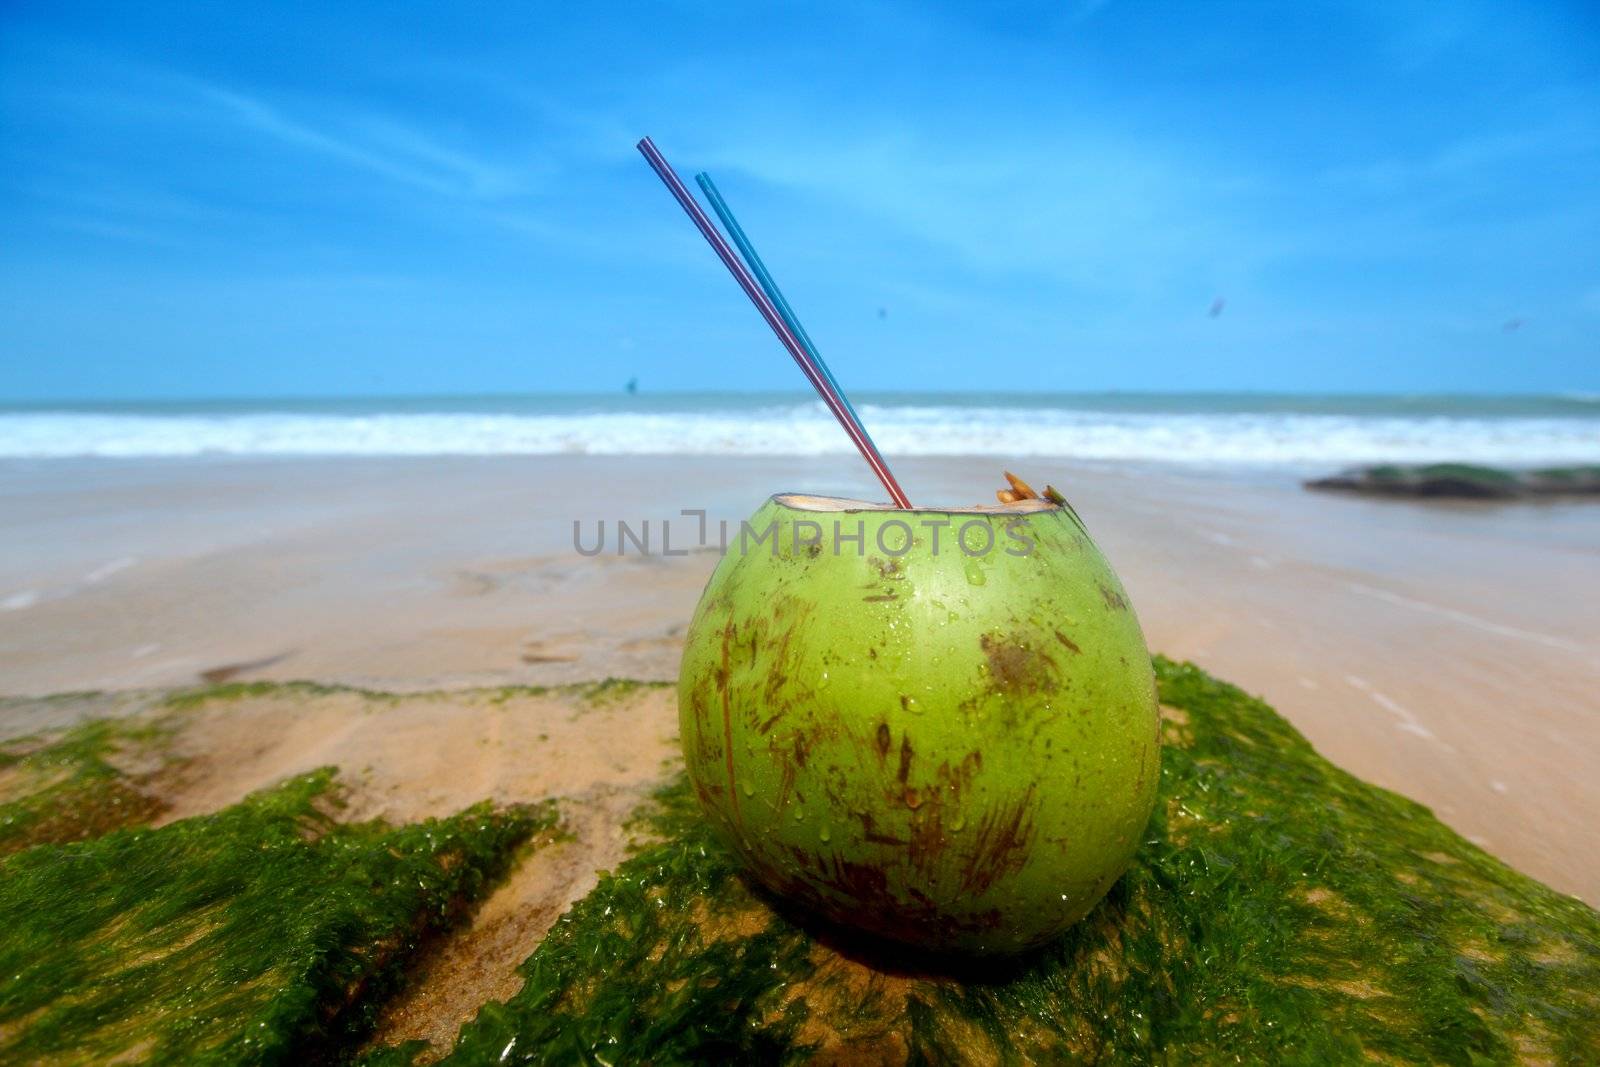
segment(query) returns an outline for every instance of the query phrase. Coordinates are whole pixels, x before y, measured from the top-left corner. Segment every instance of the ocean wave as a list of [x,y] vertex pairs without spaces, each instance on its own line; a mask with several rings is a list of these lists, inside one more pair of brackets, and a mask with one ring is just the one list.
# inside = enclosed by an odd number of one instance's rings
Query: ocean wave
[[[741,410],[570,413],[398,412],[342,413],[262,412],[199,414],[60,412],[0,412],[0,457],[372,456],[566,454],[820,455],[850,452],[849,441],[820,404],[805,403]],[[1600,429],[1594,419],[1551,417],[1380,416],[1290,413],[1138,413],[1034,407],[864,405],[859,410],[885,455],[1047,455],[1092,459],[1236,464],[1467,461],[1511,464],[1600,463]]]

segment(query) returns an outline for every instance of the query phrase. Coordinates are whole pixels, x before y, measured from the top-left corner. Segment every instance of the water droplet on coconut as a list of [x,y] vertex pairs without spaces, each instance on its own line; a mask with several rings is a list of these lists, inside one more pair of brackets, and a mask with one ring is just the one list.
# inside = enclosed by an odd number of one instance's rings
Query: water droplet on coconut
[[907,696],[902,700],[902,705],[905,710],[914,714],[920,714],[922,710],[916,697]]
[[829,842],[831,839],[831,835],[828,827],[824,826],[820,831],[820,840],[825,843]]
[[794,821],[799,822],[803,821],[803,809],[796,807],[793,813],[793,817]]
[[964,829],[966,825],[966,821],[964,815],[958,813],[949,826],[950,831],[960,831]]
[[975,586],[981,586],[985,584],[986,580],[985,572],[975,559],[969,558],[966,562],[964,568],[965,576],[968,583]]
[[755,794],[755,787],[749,782],[747,781],[742,784],[742,790],[747,797],[753,797]]

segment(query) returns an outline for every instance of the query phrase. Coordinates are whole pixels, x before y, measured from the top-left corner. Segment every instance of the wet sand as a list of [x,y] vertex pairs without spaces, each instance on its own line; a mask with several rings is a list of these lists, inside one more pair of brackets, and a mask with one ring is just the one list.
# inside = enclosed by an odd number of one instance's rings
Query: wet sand
[[[672,519],[675,550],[696,531],[686,507],[738,522],[770,492],[789,489],[877,496],[846,459],[569,457],[358,460],[8,461],[0,464],[0,693],[185,686],[207,679],[311,679],[407,690],[675,675],[682,630],[716,554],[615,555],[615,521],[650,522],[658,552],[662,520]],[[1087,465],[1031,459],[1012,465],[1027,478],[1063,487],[1125,579],[1154,650],[1193,660],[1269,700],[1337,764],[1432,806],[1446,822],[1514,865],[1591,903],[1600,903],[1600,780],[1590,772],[1600,758],[1600,509],[1580,504],[1448,505],[1328,497],[1301,491],[1297,471],[1225,472]],[[952,506],[982,501],[999,481],[994,460],[920,459],[896,465],[913,499]],[[588,543],[603,518],[612,552],[588,559],[573,551],[573,520]],[[299,766],[321,739],[283,758]],[[287,720],[282,744],[296,745]]]

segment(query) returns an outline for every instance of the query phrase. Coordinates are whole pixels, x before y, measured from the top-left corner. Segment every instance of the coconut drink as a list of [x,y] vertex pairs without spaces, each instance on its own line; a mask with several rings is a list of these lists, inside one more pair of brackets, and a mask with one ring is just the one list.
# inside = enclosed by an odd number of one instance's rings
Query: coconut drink
[[1043,944],[1088,912],[1129,864],[1153,807],[1159,771],[1159,718],[1149,652],[1120,581],[1065,498],[1047,485],[1043,498],[1010,473],[995,505],[958,509],[914,508],[708,174],[696,177],[738,254],[647,136],[637,147],[740,286],[883,485],[892,504],[788,494],[771,497],[725,548],[689,626],[679,680],[680,727],[687,772],[708,820],[757,881],[781,897],[838,923],[927,949],[1006,954]]
[[1159,720],[1151,668],[1140,628],[1118,578],[1071,509],[1039,498],[960,510],[907,510],[848,500],[782,494],[772,498],[743,526],[709,581],[688,633],[679,684],[681,734],[688,773],[707,816],[758,883],[830,920],[931,950],[1007,954],[1044,943],[1087,913],[1128,866],[1152,809],[1159,775]]

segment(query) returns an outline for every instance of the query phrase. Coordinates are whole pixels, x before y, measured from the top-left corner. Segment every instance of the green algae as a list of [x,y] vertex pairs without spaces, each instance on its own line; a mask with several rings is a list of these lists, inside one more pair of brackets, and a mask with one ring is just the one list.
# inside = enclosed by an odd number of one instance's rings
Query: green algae
[[475,691],[482,693],[491,704],[500,705],[521,698],[544,696],[550,692],[549,687],[533,685],[508,685],[495,688]]
[[[497,687],[398,693],[353,686],[302,681],[231,681],[183,689],[167,694],[161,701],[162,707],[170,711],[187,712],[212,704],[223,704],[256,699],[352,695],[376,704],[394,704],[403,700],[484,699],[499,705],[520,698],[563,695],[594,706],[601,706],[622,701],[644,691],[671,688],[675,682],[609,677],[600,681],[571,683],[560,685],[509,685]],[[32,703],[54,698],[26,698]]]
[[227,703],[256,698],[292,696],[309,697],[352,694],[377,703],[395,703],[411,694],[400,694],[351,686],[325,684],[305,681],[237,681],[223,682],[176,691],[168,695],[163,702],[167,709],[175,711],[188,711],[213,703]]
[[[651,821],[662,840],[629,859],[566,915],[522,967],[525,985],[511,1001],[487,1004],[461,1032],[450,1063],[828,1062],[1274,1062],[1320,1064],[1367,1060],[1454,1064],[1600,1061],[1600,914],[1514,871],[1457,836],[1419,805],[1362,782],[1330,764],[1268,706],[1188,665],[1156,660],[1167,721],[1160,799],[1135,865],[1090,915],[1053,945],[1021,960],[979,967],[920,957],[815,924],[752,890],[698,818],[682,781],[660,799]],[[381,1062],[407,1062],[403,1050],[391,1050]]]
[[1372,478],[1383,481],[1395,481],[1410,477],[1431,478],[1456,478],[1474,482],[1502,485],[1510,485],[1516,481],[1516,476],[1506,470],[1478,465],[1461,463],[1437,463],[1406,467],[1395,465],[1381,465],[1369,468],[1367,472]]
[[[1600,1062],[1600,915],[1500,864],[1441,825],[1423,808],[1333,768],[1267,706],[1191,667],[1156,660],[1162,698],[1169,707],[1160,799],[1135,865],[1094,912],[1059,942],[1023,960],[980,967],[921,957],[816,924],[751,889],[712,839],[680,778],[626,826],[636,851],[560,921],[521,969],[525,986],[508,1003],[489,1003],[459,1037],[455,1063],[907,1062],[1343,1062],[1371,1059],[1421,1063]],[[329,771],[293,780],[219,813],[153,830],[106,830],[148,818],[84,820],[101,788],[138,787],[127,767],[163,753],[161,726],[92,722],[57,737],[0,745],[0,824],[33,796],[59,789],[33,809],[64,818],[62,837],[29,829],[22,844],[104,835],[75,844],[40,844],[0,860],[0,1062],[339,1062],[432,935],[458,918],[534,834],[555,824],[549,807],[494,813],[480,807],[448,820],[401,828],[335,822]],[[306,693],[296,683],[233,683],[204,690],[199,702]],[[555,689],[565,697],[619,699],[643,687],[601,683]],[[369,1064],[413,1063],[422,1045],[376,1050]]]
[[1533,472],[1538,476],[1555,482],[1571,482],[1583,479],[1591,479],[1600,478],[1600,466],[1592,465],[1582,466],[1559,467],[1553,468],[1541,468]]
[[457,920],[501,873],[519,844],[556,821],[552,805],[496,811],[483,804],[451,817],[394,829],[380,822],[344,824],[334,821],[333,771],[327,768],[254,794],[223,811],[154,829],[121,829],[82,843],[34,846],[0,861],[0,1061],[266,1063],[327,1059],[371,1024],[377,1006],[424,940]]
[[626,700],[641,692],[667,689],[675,686],[675,682],[651,681],[609,677],[598,682],[565,687],[563,689],[571,692],[581,700],[595,707],[609,706]]
[[0,857],[36,844],[88,839],[120,827],[143,823],[161,813],[165,805],[141,787],[142,777],[126,773],[119,764],[161,759],[159,748],[167,733],[163,725],[104,719],[83,723],[48,741],[28,736],[0,743]]

